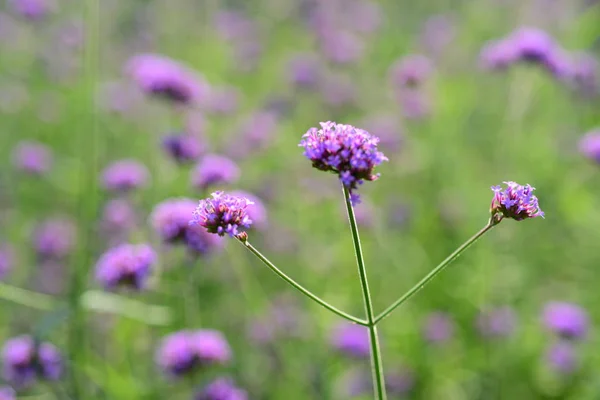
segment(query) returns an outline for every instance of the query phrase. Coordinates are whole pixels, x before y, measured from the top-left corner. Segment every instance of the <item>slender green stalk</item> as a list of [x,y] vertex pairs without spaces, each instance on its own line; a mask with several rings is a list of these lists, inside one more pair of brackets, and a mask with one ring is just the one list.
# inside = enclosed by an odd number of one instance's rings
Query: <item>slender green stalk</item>
[[376,324],[392,313],[395,309],[409,299],[419,291],[430,281],[453,261],[461,255],[463,251],[467,249],[495,225],[491,220],[487,225],[465,242],[422,279],[407,292],[375,318],[374,324]]
[[386,392],[381,354],[372,302],[368,284],[365,264],[362,252],[357,223],[354,213],[353,207],[350,201],[350,195],[348,189],[342,185],[348,217],[349,223],[351,229],[359,274],[368,323],[371,351],[371,360],[375,394],[377,400],[385,400],[387,396]]
[[328,310],[350,321],[364,326],[368,326],[367,322],[338,309],[320,298],[298,283],[278,268],[263,255],[246,240],[240,240],[238,237],[238,241],[248,249],[276,274],[285,281],[300,292]]

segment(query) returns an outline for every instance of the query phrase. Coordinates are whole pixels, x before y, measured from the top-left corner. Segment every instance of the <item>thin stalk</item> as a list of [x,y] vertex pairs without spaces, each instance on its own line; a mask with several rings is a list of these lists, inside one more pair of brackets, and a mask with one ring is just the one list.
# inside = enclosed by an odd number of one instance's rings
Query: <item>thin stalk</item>
[[463,251],[467,249],[492,228],[496,225],[491,220],[488,224],[464,243],[444,260],[422,279],[407,292],[375,318],[374,324],[378,323],[389,315],[399,306],[409,299],[419,291],[438,274],[442,271],[453,261],[461,255]]
[[348,217],[350,227],[352,235],[357,263],[367,318],[369,332],[371,351],[371,362],[374,385],[374,390],[377,400],[385,400],[387,396],[386,392],[381,354],[372,302],[368,284],[365,264],[362,252],[357,223],[354,213],[353,207],[350,201],[350,195],[348,189],[342,185]]
[[243,245],[257,257],[276,274],[285,281],[297,290],[323,307],[343,318],[360,325],[368,326],[367,321],[362,320],[336,308],[320,298],[298,283],[278,268],[272,263],[262,254],[247,241],[243,241],[238,238],[238,241]]

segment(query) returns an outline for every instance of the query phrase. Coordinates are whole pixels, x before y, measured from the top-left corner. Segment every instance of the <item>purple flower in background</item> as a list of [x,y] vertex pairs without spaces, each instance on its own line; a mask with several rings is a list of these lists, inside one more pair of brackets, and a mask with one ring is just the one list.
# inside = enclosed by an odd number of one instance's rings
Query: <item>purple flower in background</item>
[[516,47],[512,41],[507,39],[500,39],[502,40],[491,41],[485,44],[480,53],[479,57],[481,66],[486,69],[497,70],[502,70],[507,68],[517,61],[519,55]]
[[146,244],[121,244],[106,251],[99,259],[95,267],[95,279],[107,290],[112,290],[120,286],[126,286],[138,290],[144,287],[156,261],[156,254],[150,246]]
[[63,371],[63,363],[62,358],[56,347],[49,343],[43,342],[36,345],[32,337],[28,335],[23,335],[7,340],[4,345],[2,351],[3,377],[5,380],[16,386],[22,387],[30,385],[35,382],[36,378],[47,380],[59,380]]
[[232,237],[238,234],[238,228],[243,227],[250,228],[252,221],[248,214],[248,207],[253,203],[245,198],[227,194],[221,191],[212,193],[212,198],[202,199],[193,214],[193,218],[190,222],[191,225],[198,225],[205,228],[208,232],[217,234],[220,236],[227,234]]
[[403,115],[407,120],[420,120],[430,115],[432,106],[431,101],[426,92],[417,88],[404,88],[397,91],[396,95]]
[[149,172],[143,164],[135,160],[127,159],[123,160],[115,161],[104,169],[102,177],[103,185],[108,191],[127,191],[138,188],[143,187],[147,185],[150,177]]
[[215,18],[215,27],[219,35],[225,40],[230,41],[255,35],[256,28],[255,24],[242,13],[234,10],[223,10],[216,13]]
[[212,89],[210,95],[207,100],[207,107],[209,112],[216,114],[227,115],[236,112],[239,106],[240,98],[240,93],[238,89],[234,87],[218,87]]
[[163,241],[170,243],[180,241],[185,239],[185,233],[188,228],[191,217],[197,206],[197,204],[194,200],[186,198],[175,198],[168,199],[156,205],[153,210],[150,216],[150,221],[153,228],[159,235]]
[[403,137],[401,124],[395,116],[389,115],[376,115],[363,120],[362,125],[369,132],[380,139],[380,144],[384,149],[392,151],[398,151],[402,145]]
[[135,211],[131,203],[124,199],[114,199],[107,202],[104,207],[102,215],[102,225],[107,231],[112,232],[125,231],[131,228],[135,225]]
[[398,87],[414,87],[422,85],[431,75],[433,70],[433,66],[431,60],[425,56],[420,54],[416,54],[406,56],[394,63],[391,68],[390,73],[392,83]]
[[189,214],[188,217],[188,226],[185,232],[185,243],[188,249],[197,254],[205,256],[215,252],[223,248],[225,244],[224,239],[220,236],[210,233],[203,227],[199,225],[189,225]]
[[33,236],[33,243],[37,254],[40,258],[47,259],[58,259],[63,258],[71,252],[76,242],[76,228],[72,221],[65,218],[55,217],[43,221],[35,230]]
[[[358,225],[364,228],[369,228],[373,226],[375,221],[376,215],[375,208],[371,202],[362,201],[354,207],[355,217]],[[340,209],[341,215],[343,219],[347,219],[347,215],[346,208],[341,204]]]
[[214,364],[220,364],[228,362],[231,357],[231,351],[227,342],[220,332],[213,330],[198,330],[196,331],[184,330],[166,336],[162,341],[156,355],[156,362],[167,374],[174,376],[179,376],[190,372],[197,368]]
[[496,223],[501,221],[504,217],[513,219],[519,221],[530,218],[539,217],[544,217],[544,214],[539,207],[537,198],[532,192],[536,189],[528,185],[523,186],[511,181],[504,181],[508,188],[504,189],[500,186],[493,186],[494,197],[492,201],[491,208],[492,216]]
[[277,127],[277,116],[274,112],[266,111],[259,111],[252,114],[243,120],[241,126],[237,128],[241,140],[233,143],[230,152],[239,156],[250,151],[255,151],[264,149],[268,144],[272,143],[272,139]]
[[194,400],[248,400],[248,396],[246,392],[236,386],[232,380],[228,378],[218,378],[210,383],[198,393],[195,395]]
[[423,334],[426,340],[432,343],[444,343],[451,339],[454,333],[455,327],[454,323],[449,314],[441,312],[434,312],[425,319],[423,329]]
[[249,217],[252,221],[253,226],[257,229],[260,230],[266,229],[268,224],[267,211],[265,206],[262,200],[255,195],[245,191],[237,190],[230,193],[233,196],[245,198],[252,203],[247,207],[247,213]]
[[16,400],[16,394],[15,390],[10,387],[6,386],[2,386],[4,387],[0,387],[0,400]]
[[290,60],[287,67],[288,71],[289,81],[295,86],[311,88],[315,86],[320,80],[323,66],[320,61],[315,55],[308,53],[300,53],[295,55]]
[[355,81],[347,75],[337,74],[329,74],[323,78],[319,85],[319,92],[325,104],[335,108],[340,108],[344,106],[348,106],[355,105],[357,98],[357,90]]
[[594,94],[598,92],[599,78],[599,64],[597,59],[592,54],[585,52],[577,52],[572,57],[572,78],[577,86],[585,93]]
[[584,156],[597,163],[600,164],[600,129],[597,129],[590,132],[583,136],[579,142],[579,150]]
[[272,304],[265,314],[253,319],[249,327],[249,335],[253,341],[261,344],[270,343],[279,338],[302,337],[306,331],[307,324],[304,314],[296,302],[290,298],[282,296],[274,297]]
[[345,322],[341,322],[335,329],[331,341],[334,348],[350,356],[361,358],[368,358],[370,354],[370,347],[369,334],[367,328],[361,325]]
[[53,163],[53,158],[51,150],[46,146],[37,142],[31,141],[22,141],[14,148],[12,157],[13,165],[18,169],[31,174],[40,175],[49,171]]
[[386,388],[389,394],[400,396],[406,395],[408,393],[412,390],[415,384],[415,380],[414,373],[408,368],[404,367],[394,372],[388,373],[386,374],[385,379]]
[[191,182],[192,186],[200,190],[204,190],[213,185],[217,185],[230,184],[236,182],[240,176],[240,169],[234,161],[224,156],[213,154],[207,154],[200,160],[191,172]]
[[358,186],[366,180],[373,181],[380,176],[373,173],[375,167],[388,159],[377,148],[379,140],[366,131],[354,127],[350,125],[337,124],[333,122],[321,122],[321,129],[311,128],[303,136],[299,146],[305,149],[304,154],[312,163],[313,167],[323,171],[329,171],[338,175],[340,180],[350,193],[350,199],[354,205],[359,203],[359,197],[355,192]]
[[363,41],[356,35],[348,31],[340,30],[328,30],[321,38],[322,51],[326,57],[334,63],[341,64],[347,64],[355,62],[363,56],[365,47]]
[[348,8],[346,12],[348,20],[347,27],[361,33],[373,33],[381,26],[383,18],[381,6],[376,2],[365,0],[354,0],[344,5]]
[[439,15],[435,15],[427,19],[422,28],[420,35],[420,42],[422,47],[430,54],[437,57],[456,37],[456,22],[453,15],[447,15],[441,14]]
[[200,158],[201,155],[204,150],[204,146],[198,137],[185,133],[178,134],[173,134],[165,136],[162,141],[162,146],[169,156],[171,156],[177,163],[185,163],[195,161]]
[[510,336],[514,332],[517,318],[513,310],[507,306],[482,311],[478,316],[476,320],[476,325],[477,329],[482,336],[488,338],[497,338]]
[[515,47],[520,60],[545,64],[554,51],[556,50],[557,46],[553,38],[543,30],[531,27],[522,27],[511,34],[508,39],[512,42]]
[[568,374],[573,372],[577,369],[579,362],[575,347],[573,343],[565,341],[559,341],[554,344],[547,350],[546,357],[547,362],[551,368],[561,373]]
[[52,12],[56,5],[54,0],[9,0],[9,3],[14,12],[25,18],[33,21],[37,21],[42,19]]
[[5,244],[0,243],[0,280],[3,280],[12,269],[14,262],[14,254],[13,249],[9,246]]
[[199,74],[180,63],[163,55],[146,53],[136,55],[129,59],[125,67],[125,73],[132,78],[139,87],[146,93],[163,97],[177,103],[195,103],[205,98],[209,91],[208,85]]
[[589,326],[588,316],[584,309],[573,303],[553,301],[546,304],[543,313],[543,320],[546,327],[555,333],[565,338],[580,339],[586,336]]

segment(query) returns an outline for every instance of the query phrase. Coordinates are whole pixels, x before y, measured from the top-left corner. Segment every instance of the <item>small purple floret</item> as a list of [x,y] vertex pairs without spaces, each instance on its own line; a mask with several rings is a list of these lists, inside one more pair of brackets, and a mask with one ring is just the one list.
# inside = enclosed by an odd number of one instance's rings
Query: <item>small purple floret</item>
[[226,157],[214,154],[207,154],[200,160],[191,173],[191,182],[194,187],[203,190],[212,185],[218,185],[234,183],[240,178],[240,169],[234,161]]
[[22,171],[35,175],[42,175],[48,172],[52,166],[53,162],[53,156],[51,150],[46,146],[40,143],[32,141],[22,141],[17,145],[13,151],[13,163],[15,167]]
[[204,150],[204,146],[200,139],[193,135],[184,133],[180,134],[173,134],[165,136],[162,141],[162,146],[166,153],[170,156],[177,162],[182,164],[185,163],[195,161],[199,158]]
[[16,394],[15,390],[10,387],[6,386],[2,386],[4,387],[0,387],[0,400],[16,400]]
[[152,271],[153,266],[156,261],[156,254],[150,246],[145,244],[133,245],[135,244],[122,244],[110,249],[101,256],[96,265],[95,273],[96,279],[106,290],[112,290],[120,286],[126,286],[138,290],[144,288],[146,282]]
[[579,142],[579,149],[582,154],[586,157],[600,165],[600,129],[597,129],[586,134]]
[[510,218],[519,221],[530,218],[539,217],[544,217],[544,213],[539,207],[537,198],[532,192],[536,189],[528,185],[523,186],[511,181],[506,181],[507,188],[503,189],[499,186],[494,186],[491,188],[494,193],[494,197],[492,201],[491,208],[492,215],[496,223],[500,221],[503,217]]
[[190,224],[202,226],[209,232],[223,236],[227,234],[232,237],[238,234],[238,229],[242,227],[249,228],[252,223],[248,211],[248,207],[254,203],[245,198],[227,194],[221,191],[212,193],[212,198],[201,200],[198,206],[194,212]]
[[63,371],[63,363],[62,358],[56,347],[49,343],[43,342],[37,345],[31,336],[27,335],[23,335],[7,340],[4,345],[2,351],[3,377],[5,380],[16,386],[22,387],[32,385],[37,378],[45,380],[57,380],[61,378]]
[[38,256],[43,259],[61,259],[67,256],[72,250],[76,241],[76,228],[72,221],[68,219],[60,217],[54,217],[43,221],[35,230],[33,237],[34,247]]
[[565,338],[578,339],[585,337],[587,333],[589,325],[589,321],[588,316],[584,309],[577,305],[572,303],[554,301],[547,304],[544,309],[543,314],[543,320],[546,327],[555,333]]
[[356,128],[350,125],[337,124],[333,122],[321,122],[321,129],[312,128],[303,136],[299,146],[305,149],[304,154],[312,163],[313,167],[323,171],[329,171],[338,175],[340,180],[349,191],[352,204],[359,204],[359,198],[355,191],[365,180],[372,181],[378,179],[379,175],[373,173],[374,168],[388,159],[377,148],[378,138],[361,129]]
[[203,389],[195,395],[194,400],[248,400],[248,396],[245,391],[237,387],[231,379],[227,378],[218,378],[210,383]]
[[332,341],[332,345],[338,350],[353,357],[364,358],[368,358],[370,353],[370,347],[369,334],[366,327],[356,324],[343,322],[339,324],[333,332]]
[[554,344],[547,350],[546,359],[550,367],[560,373],[567,374],[574,372],[577,369],[579,362],[573,343],[565,341],[559,341]]
[[454,323],[449,314],[441,312],[436,312],[429,315],[426,319],[423,328],[423,334],[427,342],[439,344],[446,342],[452,338],[455,328]]

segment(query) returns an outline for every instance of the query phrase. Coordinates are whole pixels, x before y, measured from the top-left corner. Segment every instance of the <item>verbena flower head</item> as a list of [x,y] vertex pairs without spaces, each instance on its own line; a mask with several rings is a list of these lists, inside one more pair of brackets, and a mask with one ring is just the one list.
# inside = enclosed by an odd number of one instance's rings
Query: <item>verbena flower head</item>
[[18,14],[24,18],[29,20],[36,21],[43,19],[45,17],[55,8],[56,4],[54,0],[9,0],[9,3],[14,12]]
[[543,313],[543,320],[546,327],[558,335],[567,338],[578,339],[586,336],[589,326],[588,316],[584,309],[577,305],[572,303],[554,301],[548,303],[545,307]]
[[153,228],[164,242],[172,243],[184,240],[186,231],[188,229],[191,216],[196,208],[197,204],[194,200],[187,198],[174,198],[163,201],[155,206],[150,216],[150,221]]
[[248,396],[245,391],[237,387],[231,379],[227,378],[219,378],[208,384],[208,385],[195,395],[194,400],[248,400]]
[[15,148],[13,152],[13,165],[20,170],[35,175],[41,175],[48,172],[52,166],[53,158],[51,150],[44,145],[33,141],[21,141]]
[[114,162],[104,169],[102,178],[104,187],[110,191],[127,191],[146,186],[149,180],[149,172],[143,164],[135,160],[126,159]]
[[[185,232],[185,244],[192,253],[201,256],[207,256],[220,250],[225,246],[225,242],[223,237],[210,233],[203,227],[199,225],[190,225],[188,220],[188,226]],[[189,220],[189,213],[188,218]]]
[[586,157],[600,165],[600,129],[596,129],[586,134],[579,142],[579,149],[582,154]]
[[503,70],[509,67],[517,61],[519,56],[518,50],[512,40],[505,39],[491,41],[485,44],[480,53],[479,58],[481,66],[486,69],[497,70]]
[[498,338],[510,336],[514,331],[516,326],[516,316],[514,312],[511,308],[505,306],[486,310],[479,314],[476,320],[476,328],[483,337],[488,338]]
[[245,191],[240,190],[236,190],[229,193],[234,196],[245,198],[252,203],[248,205],[247,210],[248,215],[252,222],[253,227],[260,230],[266,228],[268,223],[267,212],[266,208],[262,200],[255,195]]
[[495,193],[491,205],[492,218],[496,224],[504,218],[510,218],[519,221],[530,218],[539,217],[544,217],[544,212],[539,208],[537,196],[533,195],[534,188],[527,184],[523,186],[511,181],[505,181],[507,186],[504,190],[501,186],[494,186],[490,189]]
[[250,228],[252,221],[249,216],[248,207],[253,203],[245,198],[231,195],[220,191],[212,193],[212,198],[201,200],[198,206],[194,212],[190,224],[202,226],[209,232],[223,236],[227,234],[232,237],[238,234],[238,229],[242,227]]
[[144,288],[146,282],[152,271],[153,266],[156,261],[156,254],[150,246],[145,244],[133,245],[135,244],[122,244],[108,250],[101,256],[96,265],[95,272],[96,279],[106,290],[112,290],[120,286],[126,286],[138,290]]
[[206,154],[199,162],[191,173],[191,182],[194,187],[203,190],[212,185],[217,185],[228,184],[236,182],[240,176],[240,170],[235,162],[226,157],[214,154]]
[[553,344],[546,352],[546,361],[553,370],[564,374],[568,374],[573,372],[577,369],[579,362],[575,347],[573,343],[561,340]]
[[43,221],[35,230],[33,236],[33,241],[34,247],[38,256],[43,259],[60,259],[66,257],[72,250],[76,241],[76,228],[72,221],[68,219],[60,217],[55,217]]
[[312,163],[313,167],[323,171],[328,171],[337,174],[340,180],[350,193],[350,199],[354,205],[359,203],[359,197],[355,192],[358,186],[366,180],[372,182],[380,176],[374,173],[374,168],[388,159],[376,148],[380,140],[365,131],[349,125],[337,124],[333,122],[321,122],[321,129],[312,128],[303,136],[299,146],[305,149],[304,154]]
[[431,75],[433,68],[431,60],[425,56],[420,54],[416,54],[407,56],[395,62],[392,66],[390,72],[392,83],[398,87],[415,87],[424,83]]
[[11,270],[12,270],[14,262],[14,254],[13,249],[9,246],[5,244],[0,243],[0,280],[4,279]]
[[162,142],[162,146],[166,153],[179,163],[185,163],[195,161],[199,158],[204,150],[204,145],[197,136],[184,133],[172,134],[163,138]]
[[6,341],[2,349],[3,378],[12,384],[21,387],[31,385],[36,379],[51,380],[57,380],[61,377],[63,370],[63,363],[62,358],[56,347],[49,343],[43,342],[37,345],[31,336],[27,335],[22,335]]
[[209,90],[208,85],[200,75],[182,64],[165,56],[157,54],[138,54],[131,58],[127,63],[125,67],[125,71],[137,84],[146,93],[166,98],[174,102],[181,103],[194,103],[199,101],[206,97]]
[[537,62],[544,64],[556,49],[557,46],[553,38],[547,33],[541,29],[530,27],[522,27],[511,34],[508,39],[513,42],[517,50],[517,53],[520,59],[524,61]]
[[15,390],[10,387],[6,386],[2,386],[4,387],[0,387],[0,400],[16,400],[16,394]]
[[220,332],[212,330],[199,330],[195,331],[187,330],[183,330],[166,336],[162,341],[156,355],[156,362],[166,373],[172,376],[180,376],[191,372],[200,367],[228,362],[231,357],[231,351],[227,342]]
[[448,314],[441,312],[436,312],[429,315],[426,319],[423,328],[423,335],[428,342],[435,343],[444,343],[451,339],[454,333],[455,328],[454,323],[450,316]]
[[335,328],[332,338],[332,344],[335,348],[344,353],[354,357],[365,358],[369,357],[370,349],[369,335],[366,327],[352,323],[342,322]]

